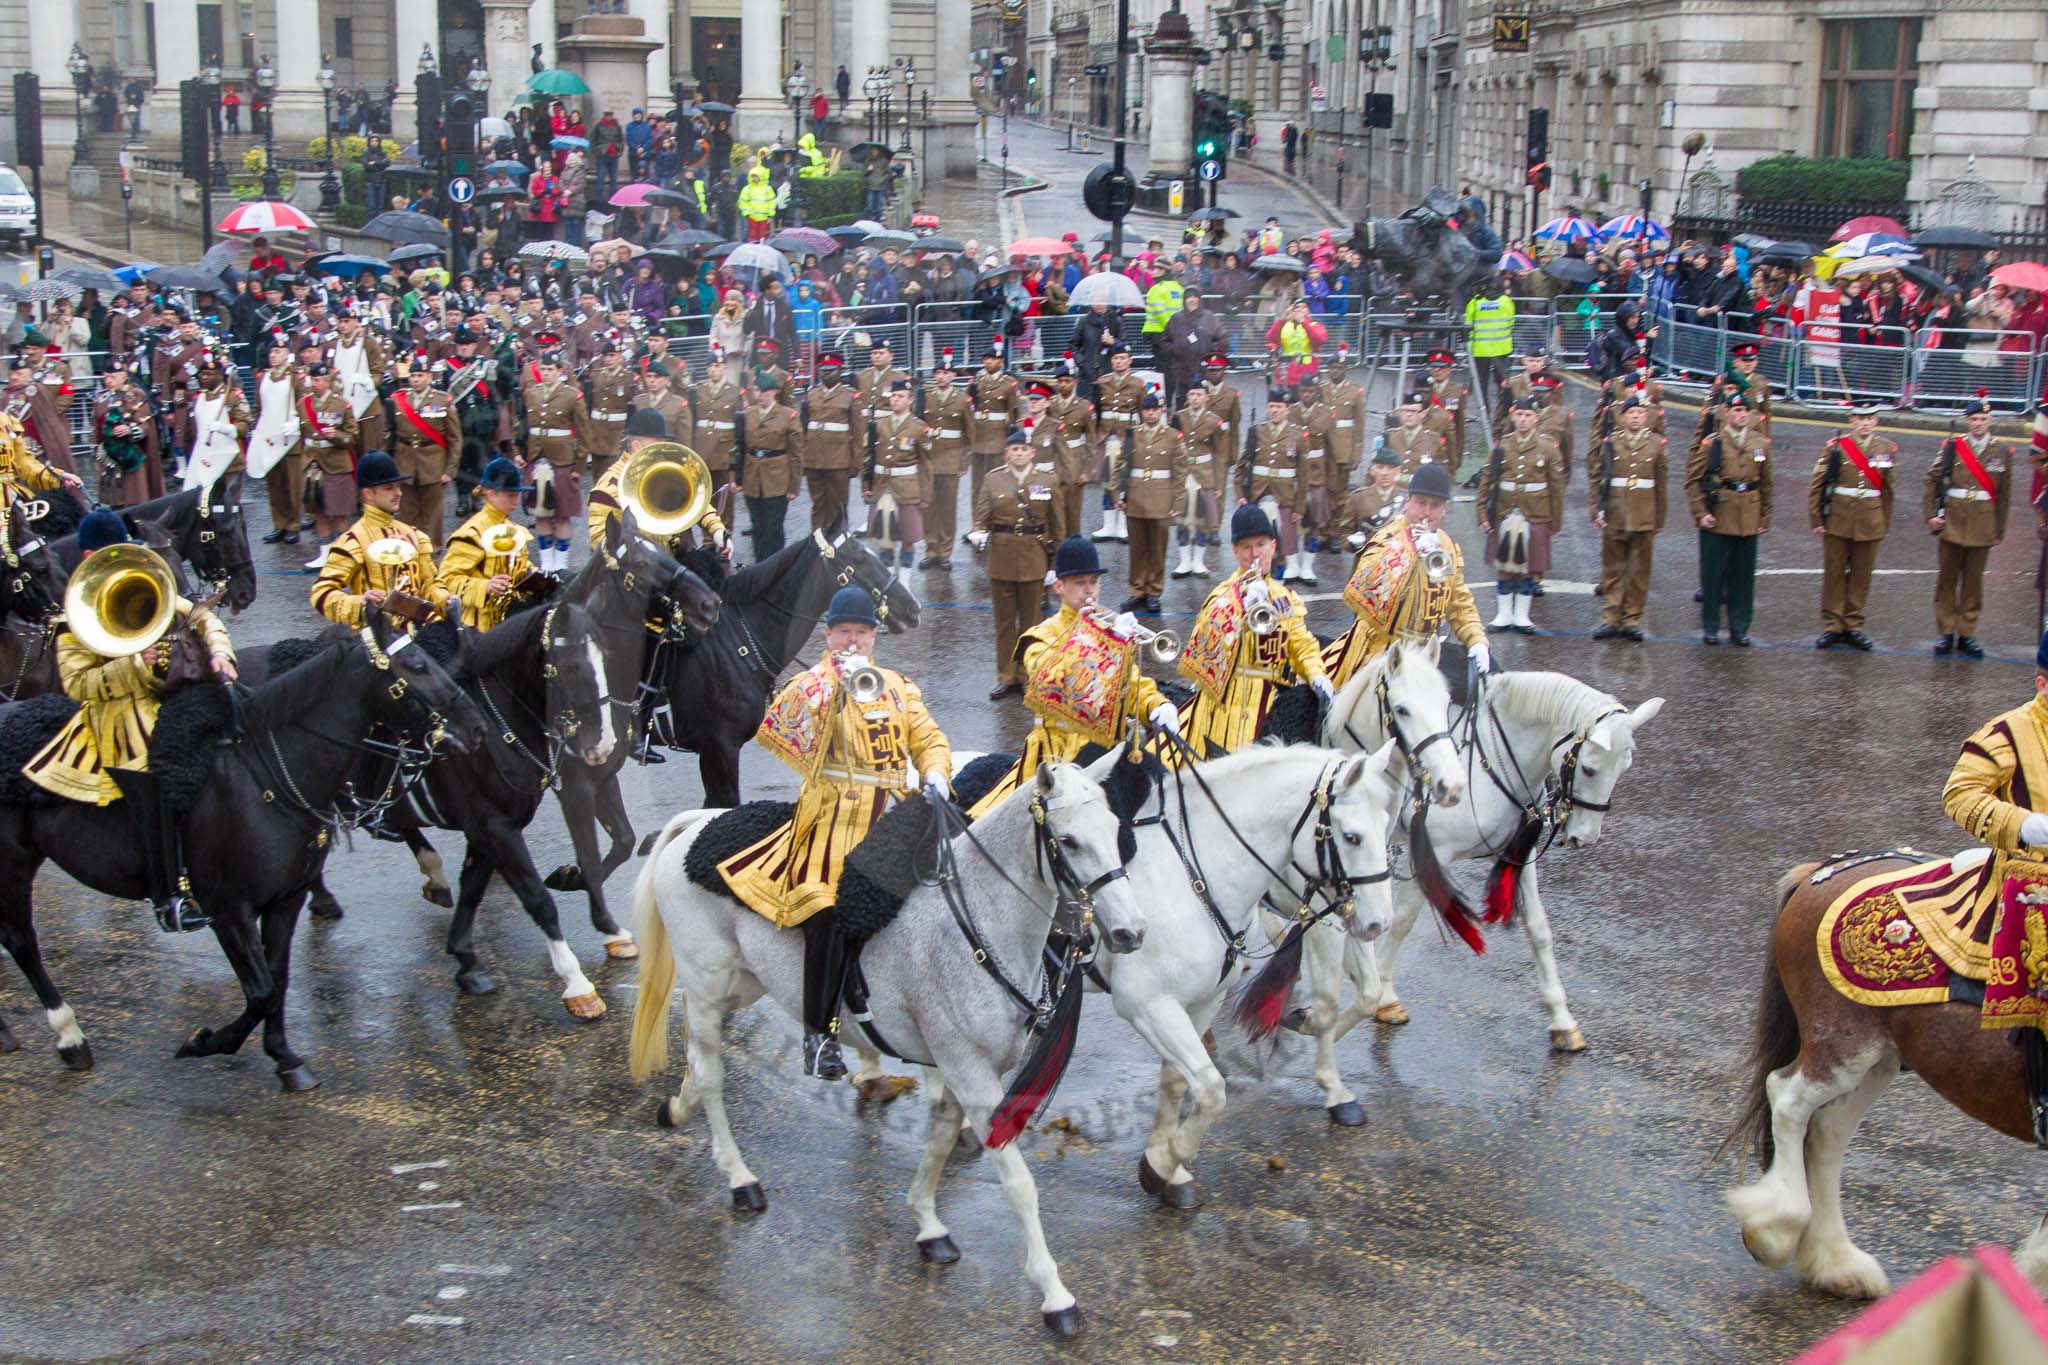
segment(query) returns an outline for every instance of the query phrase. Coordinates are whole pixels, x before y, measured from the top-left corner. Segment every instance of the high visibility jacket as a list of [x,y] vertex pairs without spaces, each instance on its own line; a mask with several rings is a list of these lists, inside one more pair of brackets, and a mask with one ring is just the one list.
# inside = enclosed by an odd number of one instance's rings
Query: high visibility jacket
[[1468,303],[1465,316],[1469,331],[1468,342],[1473,356],[1506,356],[1512,351],[1512,331],[1516,310],[1513,301],[1507,297],[1487,298],[1474,296]]
[[1152,285],[1145,295],[1146,317],[1142,330],[1146,334],[1162,333],[1171,319],[1183,307],[1183,285],[1168,277]]
[[748,183],[739,192],[737,199],[737,208],[742,215],[752,221],[765,221],[774,218],[777,205],[775,189],[769,184],[769,177],[765,168],[757,166],[749,171]]

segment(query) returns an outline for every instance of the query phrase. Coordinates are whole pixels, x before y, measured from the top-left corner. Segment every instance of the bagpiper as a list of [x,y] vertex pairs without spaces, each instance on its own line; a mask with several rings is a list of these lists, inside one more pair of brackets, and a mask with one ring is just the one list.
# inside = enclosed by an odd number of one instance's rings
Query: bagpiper
[[889,393],[887,411],[869,426],[864,469],[864,491],[870,506],[869,534],[882,548],[877,551],[883,565],[910,564],[915,560],[915,545],[924,538],[924,510],[931,494],[929,427],[911,411],[914,398],[911,382],[899,379]]
[[587,461],[589,421],[582,392],[564,379],[564,361],[559,351],[548,349],[541,354],[536,363],[537,381],[525,389],[527,447],[525,464],[528,478],[536,487],[534,524],[537,536],[538,562],[545,573],[567,568],[570,526],[583,514],[582,480]]
[[91,430],[98,442],[103,464],[112,476],[101,478],[103,499],[113,506],[131,506],[162,496],[166,492],[159,435],[149,394],[135,382],[126,366],[118,365],[108,368],[93,402]]
[[2004,538],[2010,506],[2012,475],[2019,452],[1993,438],[1991,406],[1982,391],[1964,407],[1966,433],[1949,439],[1927,474],[1922,514],[1930,531],[1937,537],[1938,573],[1935,594],[1935,617],[1939,635],[1934,654],[1959,653],[1970,658],[1982,658],[1984,651],[1974,634],[1982,608],[1982,587],[1990,549]]
[[1487,559],[1496,565],[1497,611],[1489,627],[1529,633],[1534,629],[1529,615],[1536,577],[1550,567],[1550,539],[1554,527],[1561,521],[1564,493],[1563,457],[1554,439],[1538,430],[1540,401],[1532,395],[1515,399],[1510,410],[1511,429],[1495,446],[1488,463],[1481,471],[1478,496],[1480,529],[1486,534]]
[[[1143,379],[1132,371],[1132,357],[1127,344],[1117,339],[1104,348],[1111,369],[1096,380],[1094,431],[1099,438],[1095,467],[1088,471],[1088,481],[1103,482],[1106,477],[1107,444],[1110,439],[1126,437],[1138,419],[1140,402],[1146,389]],[[1112,539],[1122,541],[1129,538],[1124,514],[1114,510],[1106,483],[1103,494],[1104,524],[1092,535],[1095,540]]]
[[990,701],[1023,694],[1025,679],[1015,651],[1026,621],[1039,617],[1042,591],[1054,550],[1069,534],[1053,480],[1034,469],[1033,437],[1018,429],[1005,438],[1004,465],[990,473],[976,502],[969,542],[985,559],[995,620],[997,686],[989,695]]
[[357,486],[354,474],[358,450],[355,418],[345,399],[332,390],[330,371],[324,363],[314,362],[304,373],[305,389],[298,400],[299,443],[297,452],[317,486],[314,529],[324,548],[306,567],[316,572],[324,562],[328,546],[343,533],[355,511]]
[[1649,407],[1634,396],[1620,400],[1619,428],[1604,438],[1589,480],[1590,517],[1602,536],[1602,624],[1592,633],[1595,639],[1621,638],[1639,643],[1645,638],[1640,626],[1651,577],[1654,540],[1664,527],[1667,509],[1668,458],[1666,438],[1651,429]]
[[[312,607],[328,620],[354,628],[363,625],[365,604],[383,605],[394,591],[425,600],[437,611],[444,608],[451,595],[440,580],[427,535],[395,517],[402,497],[402,478],[393,459],[383,451],[370,451],[358,462],[355,479],[362,505],[362,515],[331,545],[310,593]],[[390,555],[394,562],[384,562],[387,552],[376,548],[389,541],[398,543]],[[409,545],[411,557],[401,559],[397,552]]]
[[463,605],[463,620],[480,631],[489,631],[501,623],[522,601],[515,590],[535,569],[528,549],[534,537],[513,519],[526,488],[515,463],[499,456],[487,463],[478,490],[483,505],[451,535],[438,571],[439,582]]
[[1822,614],[1824,630],[1814,644],[1820,650],[1842,644],[1866,652],[1874,645],[1861,629],[1879,545],[1888,532],[1895,493],[1895,443],[1876,434],[1878,408],[1868,404],[1851,410],[1848,432],[1831,436],[1816,463],[1809,488],[1809,524],[1823,543]]
[[1488,640],[1463,572],[1462,554],[1454,539],[1442,530],[1453,495],[1449,466],[1435,463],[1421,467],[1411,480],[1399,513],[1369,538],[1357,559],[1343,595],[1356,616],[1350,627],[1322,651],[1322,661],[1333,685],[1340,687],[1399,638],[1432,636],[1447,625],[1469,652],[1480,673],[1491,671]]

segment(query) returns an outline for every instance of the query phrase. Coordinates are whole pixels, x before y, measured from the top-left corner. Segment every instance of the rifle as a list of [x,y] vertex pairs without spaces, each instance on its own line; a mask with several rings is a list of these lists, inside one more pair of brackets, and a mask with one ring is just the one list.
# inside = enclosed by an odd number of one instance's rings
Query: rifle
[[1497,441],[1493,446],[1490,454],[1488,478],[1488,493],[1485,519],[1489,525],[1498,525],[1498,516],[1499,486],[1505,458],[1504,447]]
[[1613,458],[1612,444],[1614,437],[1610,435],[1602,440],[1600,465],[1598,477],[1598,501],[1599,515],[1603,522],[1607,518],[1611,491],[1610,483]]
[[[1947,496],[1952,485],[1954,467],[1957,461],[1956,444],[1958,437],[1952,432],[1944,442],[1938,462],[1935,492],[1935,517],[1945,517]],[[1930,531],[1931,534],[1939,535],[1939,531]]]
[[1831,440],[1823,478],[1819,510],[1819,515],[1823,528],[1827,525],[1834,489],[1839,480],[1842,454],[1838,440]]
[[1712,448],[1701,476],[1700,485],[1703,507],[1708,515],[1714,515],[1718,506],[1721,471],[1722,444],[1716,432],[1706,437],[1712,442]]

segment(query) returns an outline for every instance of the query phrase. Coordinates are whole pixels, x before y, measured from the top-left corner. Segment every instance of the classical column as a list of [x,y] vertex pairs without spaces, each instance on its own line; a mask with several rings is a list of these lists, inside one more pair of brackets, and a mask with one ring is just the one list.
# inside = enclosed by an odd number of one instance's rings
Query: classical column
[[[671,64],[668,42],[669,0],[628,0],[627,10],[632,16],[642,20],[646,36],[662,44],[650,52],[647,61],[646,83],[647,93],[645,106],[651,113],[668,108]],[[622,108],[614,111],[622,125],[630,120],[630,108]]]
[[508,117],[530,76],[531,45],[528,0],[483,0],[484,55],[491,78],[487,112],[493,116]]
[[741,94],[734,119],[733,134],[735,141],[755,145],[777,142],[786,125],[786,106],[781,86],[783,72],[781,0],[742,0],[741,63]]
[[179,86],[181,81],[202,75],[203,60],[199,51],[196,0],[154,0],[154,23],[156,58],[156,90],[145,116],[151,129],[176,139],[179,127]]
[[68,159],[76,132],[72,121],[63,118],[63,111],[74,108],[77,96],[66,64],[79,36],[76,10],[71,0],[46,0],[39,4],[25,7],[29,32],[27,68],[40,74],[44,110],[43,135],[46,163],[54,164],[60,156]]
[[[850,9],[849,50],[847,64],[852,82],[848,108],[849,115],[864,121],[869,110],[862,85],[866,76],[872,68],[890,69],[889,0],[851,0]],[[945,60],[943,47],[937,65],[943,68]],[[964,55],[959,58],[962,68],[966,65]],[[948,7],[942,3],[939,8],[942,12]],[[837,76],[835,67],[830,75]]]
[[[837,54],[836,28],[836,6],[832,0],[813,0],[814,14],[814,44],[806,70],[812,85],[824,92],[836,111],[837,97],[834,81],[840,58]],[[808,120],[810,110],[806,108],[804,117]]]
[[437,65],[441,61],[438,6],[425,0],[394,0],[395,21],[392,77],[400,88],[393,107],[392,134],[401,147],[413,141],[417,131],[416,85],[422,48],[433,51]]
[[321,131],[322,102],[317,76],[322,64],[319,0],[274,0],[278,49],[272,59],[278,80],[276,96],[278,155],[303,155],[303,148],[286,142],[314,136]]
[[1152,177],[1160,179],[1182,178],[1192,162],[1191,127],[1193,74],[1195,53],[1188,21],[1182,12],[1175,10],[1162,15],[1145,49],[1150,59],[1147,106],[1150,117],[1149,157]]
[[[942,157],[935,146],[933,156],[940,164],[924,168],[927,179],[975,174],[977,109],[972,99],[969,63],[961,57],[971,46],[971,16],[969,6],[940,2],[936,8],[935,24],[936,76],[930,116],[943,130],[939,145],[945,149]],[[1022,75],[1015,77],[1021,87]]]

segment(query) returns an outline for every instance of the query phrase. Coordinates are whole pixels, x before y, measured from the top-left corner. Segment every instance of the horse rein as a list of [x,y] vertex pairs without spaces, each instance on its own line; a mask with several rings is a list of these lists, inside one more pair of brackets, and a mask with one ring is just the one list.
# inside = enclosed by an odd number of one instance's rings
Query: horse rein
[[[544,762],[524,744],[491,695],[489,678],[477,676],[477,695],[485,710],[499,730],[499,738],[539,771],[544,789],[559,790],[561,757],[581,728],[575,707],[564,708],[551,723],[513,695],[512,702],[540,728],[549,755]],[[557,603],[549,606],[541,624],[541,677],[544,683],[559,676],[559,669],[551,660],[552,646],[569,644],[567,637],[554,637],[554,621],[561,605]],[[600,708],[614,704],[608,692],[602,689],[596,703]]]
[[[1603,813],[1612,809],[1612,802],[1589,802],[1575,792],[1581,753],[1593,730],[1606,720],[1626,714],[1626,708],[1617,706],[1601,712],[1577,730],[1554,741],[1550,747],[1555,769],[1545,774],[1540,785],[1531,782],[1519,764],[1490,695],[1470,711],[1466,727],[1472,741],[1467,765],[1468,783],[1474,761],[1505,798],[1521,812],[1524,824],[1540,823],[1549,827],[1541,846],[1533,850],[1521,866],[1532,865],[1548,852],[1563,828],[1571,808]],[[1500,747],[1518,783],[1533,789],[1529,798],[1520,797],[1510,788],[1483,752],[1477,714],[1484,706]],[[1499,856],[1501,849],[1488,847],[1489,856]]]

